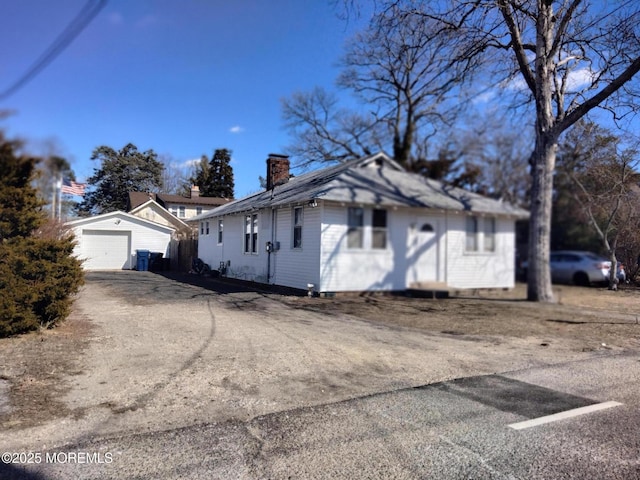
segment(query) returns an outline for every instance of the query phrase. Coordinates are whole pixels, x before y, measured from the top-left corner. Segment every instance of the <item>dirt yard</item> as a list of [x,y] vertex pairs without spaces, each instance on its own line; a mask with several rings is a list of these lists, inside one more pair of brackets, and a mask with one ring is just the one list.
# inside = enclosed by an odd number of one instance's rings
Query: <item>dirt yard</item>
[[373,322],[421,329],[435,334],[496,336],[521,338],[544,337],[547,343],[570,341],[582,346],[585,351],[605,347],[640,348],[640,288],[625,286],[615,292],[606,288],[563,286],[554,286],[556,304],[539,304],[526,301],[526,285],[519,284],[512,290],[453,291],[448,299],[415,298],[395,295],[344,294],[336,298],[311,299],[304,297],[284,297],[282,301],[293,306],[329,314],[342,313],[356,316]]
[[[296,329],[308,327],[324,318],[338,320],[352,318],[370,325],[374,329],[398,330],[406,337],[406,332],[415,329],[428,334],[430,342],[443,350],[449,339],[471,340],[480,339],[488,345],[509,344],[511,349],[526,348],[530,357],[560,347],[564,356],[569,352],[592,352],[600,350],[638,350],[640,346],[640,290],[628,288],[615,292],[600,288],[560,287],[556,288],[557,304],[543,305],[526,302],[524,284],[511,291],[456,292],[448,300],[388,295],[343,295],[332,298],[311,298],[273,293],[259,293],[261,304],[277,311],[277,305],[299,314],[286,321]],[[78,307],[73,315],[56,329],[0,340],[0,430],[22,429],[40,425],[53,418],[81,418],[88,407],[72,407],[64,398],[70,388],[69,377],[88,375],[83,353],[92,346],[105,342],[117,342],[118,330],[104,332],[108,325],[99,325]],[[225,298],[224,285],[218,281],[182,277],[179,284],[170,279],[156,287],[150,288],[143,282],[136,283],[137,291],[128,286],[116,291],[127,301],[137,307],[168,300],[171,293],[182,300],[210,298],[226,302],[226,308],[244,310],[243,315],[261,315],[260,307],[253,313],[244,307],[259,296],[254,292],[247,292]],[[109,372],[104,381],[96,383],[85,395],[98,395],[93,390],[104,387],[107,399]],[[298,341],[301,329],[281,337],[285,341]],[[94,405],[124,411],[96,397]],[[135,364],[139,358],[118,358],[119,365]],[[105,289],[105,279],[88,280]],[[309,348],[317,332],[312,332],[305,348]],[[224,386],[230,383],[226,376],[219,383]],[[157,331],[149,330],[148,335],[158,335]],[[333,329],[339,328],[339,322],[331,324]],[[282,363],[288,366],[292,360],[288,359]],[[152,292],[157,300],[148,299]],[[400,349],[404,339],[397,340]],[[251,329],[244,335],[250,339]],[[396,375],[392,369],[386,375]],[[449,374],[461,375],[460,370]],[[262,354],[266,355],[264,347],[260,347]],[[106,285],[116,290],[117,285]],[[181,308],[190,308],[186,302]],[[473,365],[473,359],[464,364]]]

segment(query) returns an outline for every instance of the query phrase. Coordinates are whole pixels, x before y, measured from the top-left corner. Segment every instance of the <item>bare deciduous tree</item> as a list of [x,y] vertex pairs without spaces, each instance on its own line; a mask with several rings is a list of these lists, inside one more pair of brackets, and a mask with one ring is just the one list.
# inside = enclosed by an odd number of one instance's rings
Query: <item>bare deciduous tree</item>
[[406,5],[399,2],[388,4],[372,18],[370,27],[356,36],[349,44],[342,62],[344,69],[338,83],[353,92],[370,107],[375,107],[375,118],[386,126],[391,136],[394,159],[407,167],[415,157],[414,150],[416,143],[435,134],[441,126],[451,123],[459,106],[459,102],[452,99],[460,95],[458,88],[476,66],[477,57],[459,50],[456,30],[426,15],[415,15],[405,9]]
[[384,11],[396,11],[400,22],[411,17],[428,18],[437,31],[451,31],[449,38],[456,38],[455,45],[444,45],[440,53],[465,68],[446,67],[443,73],[455,77],[465,72],[465,86],[479,81],[500,83],[503,87],[524,95],[521,105],[531,104],[535,113],[535,143],[530,159],[532,181],[530,206],[528,299],[534,301],[553,301],[549,264],[549,250],[553,181],[559,136],[596,107],[608,109],[618,120],[637,108],[638,83],[631,81],[640,69],[640,8],[634,0],[611,1],[603,4],[581,0],[480,0],[431,2],[412,0],[394,0],[380,3],[378,8]]
[[474,116],[468,121],[473,127],[466,130],[458,129],[453,130],[450,136],[452,142],[456,145],[462,159],[479,170],[477,181],[481,193],[506,202],[526,208],[528,201],[528,195],[530,188],[530,175],[527,161],[530,153],[529,129],[521,127],[517,129],[507,127],[506,121],[502,115],[486,115]]
[[180,164],[177,160],[170,155],[166,154],[158,154],[158,159],[164,166],[161,179],[163,193],[185,195],[190,192],[189,170],[188,167],[182,166]]
[[[529,158],[531,178],[530,203],[528,300],[553,302],[549,261],[553,182],[559,137],[595,108],[609,110],[617,122],[638,109],[638,81],[632,81],[640,69],[640,7],[636,0],[614,0],[604,3],[586,0],[381,0],[375,3],[375,13],[368,29],[351,43],[343,62],[346,69],[339,83],[357,92],[375,110],[375,118],[390,127],[394,156],[405,164],[420,135],[429,136],[431,122],[448,117],[455,97],[461,104],[475,93],[499,88],[515,95],[510,105],[493,101],[504,109],[511,108],[534,126],[533,150]],[[345,12],[357,12],[358,0],[344,0]]]
[[609,281],[609,289],[615,289],[617,284],[616,274],[618,261],[617,252],[621,240],[637,235],[637,225],[640,220],[640,196],[638,190],[638,174],[636,170],[639,164],[638,153],[634,148],[622,148],[621,139],[607,130],[593,123],[580,122],[563,143],[559,173],[568,177],[574,186],[573,197],[600,241],[602,250],[606,251],[612,263]]
[[339,107],[337,96],[318,87],[307,93],[296,92],[290,98],[282,100],[284,123],[294,137],[294,144],[287,149],[291,155],[301,160],[298,165],[305,166],[315,162],[344,161],[368,155],[382,148],[380,125],[376,118],[372,115],[368,118],[354,112]]

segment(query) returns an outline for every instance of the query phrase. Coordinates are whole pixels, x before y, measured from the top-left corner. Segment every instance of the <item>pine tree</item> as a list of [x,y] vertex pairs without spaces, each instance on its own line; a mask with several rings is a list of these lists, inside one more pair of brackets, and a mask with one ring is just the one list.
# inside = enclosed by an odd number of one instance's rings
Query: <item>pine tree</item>
[[17,154],[21,147],[19,142],[6,140],[0,131],[0,243],[16,237],[27,237],[37,228],[41,225],[44,219],[41,210],[43,204],[31,182],[35,174],[36,159]]
[[233,170],[230,164],[231,160],[231,151],[227,149],[216,149],[212,158],[208,165],[208,169],[200,168],[194,183],[199,186],[201,195],[205,197],[214,197],[233,198],[234,194],[234,185]]
[[160,190],[162,183],[162,173],[164,166],[157,158],[157,154],[151,149],[140,153],[136,146],[130,143],[118,151],[106,146],[102,146],[95,149],[91,158],[101,160],[101,167],[94,170],[94,174],[87,181],[93,188],[86,195],[79,209],[82,213],[105,213],[126,209],[129,192],[135,191],[142,192],[156,192]]
[[16,334],[44,326],[49,327],[68,316],[71,304],[71,295],[76,293],[83,280],[81,262],[73,256],[74,241],[72,236],[59,229],[48,230],[43,228],[46,218],[42,209],[43,203],[32,184],[36,173],[36,159],[19,154],[20,144],[6,140],[0,131],[0,337]]

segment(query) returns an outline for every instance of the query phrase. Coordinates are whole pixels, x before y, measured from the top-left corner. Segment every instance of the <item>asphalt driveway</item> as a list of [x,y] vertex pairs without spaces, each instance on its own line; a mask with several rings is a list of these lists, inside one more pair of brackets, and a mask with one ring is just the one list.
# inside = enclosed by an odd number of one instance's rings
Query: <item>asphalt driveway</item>
[[[291,306],[291,297],[246,290],[236,285],[185,276],[170,278],[149,272],[88,273],[87,282],[76,302],[74,316],[59,331],[43,335],[40,344],[26,338],[5,346],[13,347],[12,362],[5,362],[2,378],[14,385],[1,413],[7,428],[5,441],[14,446],[56,445],[116,432],[161,430],[214,421],[245,420],[269,413],[307,407],[463,377],[507,371],[582,357],[594,353],[547,349],[541,358],[539,344],[516,338],[505,341],[494,336],[472,335],[435,335],[418,329],[370,322],[353,314],[335,313],[329,314]],[[48,389],[39,397],[47,397],[30,412],[19,409],[29,401],[18,396],[40,382]],[[65,345],[59,342],[67,338],[79,338],[81,343]],[[47,378],[38,378],[46,368]],[[32,366],[39,361],[47,366]]]

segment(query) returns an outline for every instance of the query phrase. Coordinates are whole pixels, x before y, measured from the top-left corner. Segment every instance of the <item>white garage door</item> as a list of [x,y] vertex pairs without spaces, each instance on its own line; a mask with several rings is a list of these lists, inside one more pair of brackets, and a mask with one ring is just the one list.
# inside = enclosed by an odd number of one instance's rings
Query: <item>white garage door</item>
[[130,256],[131,232],[92,230],[82,230],[82,249],[81,258],[86,259],[83,265],[85,269],[89,270],[130,268]]

